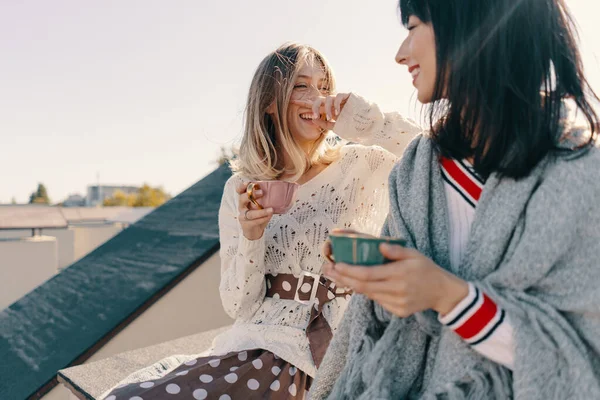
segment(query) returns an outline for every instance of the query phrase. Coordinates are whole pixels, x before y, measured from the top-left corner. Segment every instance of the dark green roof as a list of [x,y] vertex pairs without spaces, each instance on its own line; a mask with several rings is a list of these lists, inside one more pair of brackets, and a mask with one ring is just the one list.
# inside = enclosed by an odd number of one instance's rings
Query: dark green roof
[[71,365],[76,365],[90,356],[96,348],[122,328],[136,315],[159,298],[176,283],[218,250],[218,212],[224,184],[231,174],[227,166],[221,166],[213,173],[127,229],[82,259],[34,290],[0,313],[0,399],[21,399],[40,394],[51,388],[57,371]]

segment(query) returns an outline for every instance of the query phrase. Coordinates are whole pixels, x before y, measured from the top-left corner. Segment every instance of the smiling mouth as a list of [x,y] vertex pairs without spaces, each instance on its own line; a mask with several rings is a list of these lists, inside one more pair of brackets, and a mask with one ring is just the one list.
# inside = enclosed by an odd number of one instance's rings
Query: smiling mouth
[[410,67],[408,71],[411,75],[413,79],[413,83],[414,82],[420,73],[421,69],[420,70],[420,65],[415,65],[411,67]]
[[300,114],[300,118],[307,121],[312,121],[316,119],[318,119],[313,116],[312,112],[308,113],[304,113]]

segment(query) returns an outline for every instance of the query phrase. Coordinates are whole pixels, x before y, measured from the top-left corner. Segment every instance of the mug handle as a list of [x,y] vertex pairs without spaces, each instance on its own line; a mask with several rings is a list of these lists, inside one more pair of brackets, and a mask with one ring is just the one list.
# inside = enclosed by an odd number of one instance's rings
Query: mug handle
[[322,249],[325,250],[326,245],[329,249],[329,253],[327,253],[324,251],[322,255],[330,262],[333,264],[335,264],[336,263],[331,250],[331,241],[328,239],[327,239]]
[[256,206],[260,209],[264,209],[264,207],[255,199],[254,195],[254,191],[260,189],[259,184],[250,182],[247,186],[246,192],[249,200]]

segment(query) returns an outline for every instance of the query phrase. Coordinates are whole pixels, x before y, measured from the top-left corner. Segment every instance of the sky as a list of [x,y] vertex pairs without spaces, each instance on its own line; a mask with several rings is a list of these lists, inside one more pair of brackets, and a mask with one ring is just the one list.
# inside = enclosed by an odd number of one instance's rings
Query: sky
[[[420,108],[406,68],[395,64],[394,56],[406,33],[399,22],[395,0],[305,0],[301,2],[276,0],[230,1],[178,0],[109,0],[83,2],[79,0],[0,0],[0,149],[0,203],[25,202],[40,182],[44,183],[53,202],[58,202],[75,193],[85,194],[86,186],[94,184],[150,185],[163,187],[175,196],[215,169],[221,146],[230,147],[241,140],[244,107],[250,80],[259,61],[285,41],[296,41],[309,44],[323,52],[334,69],[339,91],[352,91],[378,103],[384,110],[397,111],[420,121]],[[567,0],[579,26],[585,68],[592,87],[600,93],[600,24],[596,21],[600,7],[587,0]]]

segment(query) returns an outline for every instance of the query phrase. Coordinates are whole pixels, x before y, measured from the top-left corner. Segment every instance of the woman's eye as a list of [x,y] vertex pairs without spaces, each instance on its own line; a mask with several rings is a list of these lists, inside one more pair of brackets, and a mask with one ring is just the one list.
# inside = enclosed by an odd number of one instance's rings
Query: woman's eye
[[305,84],[297,84],[293,87],[296,88],[306,88],[309,87]]

